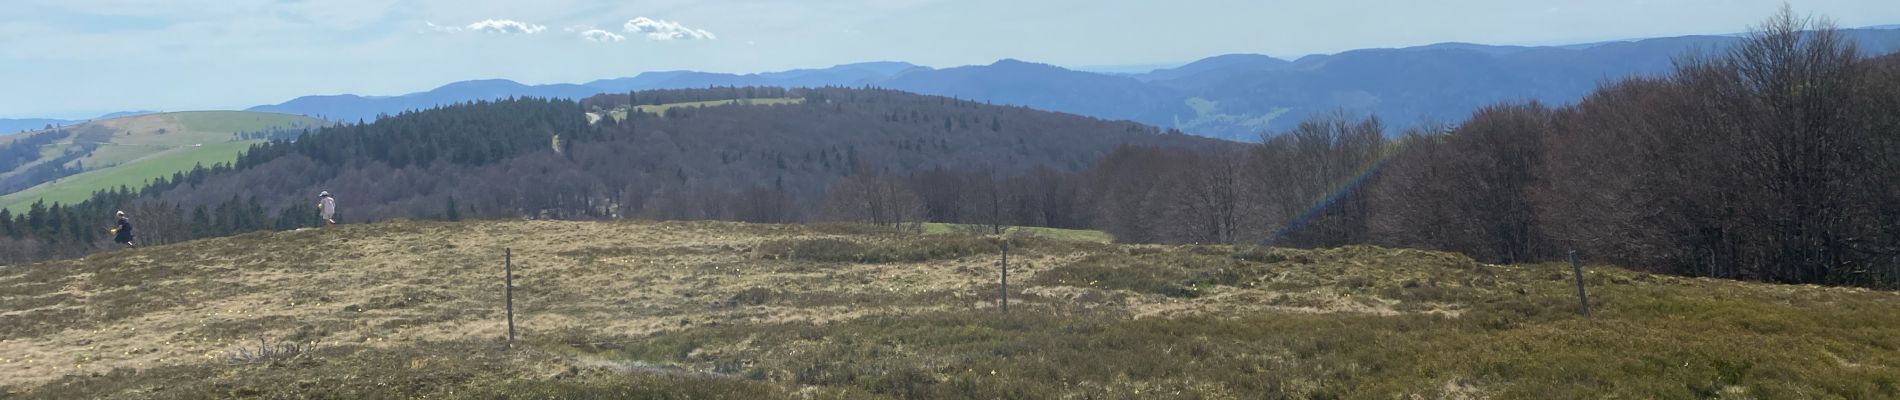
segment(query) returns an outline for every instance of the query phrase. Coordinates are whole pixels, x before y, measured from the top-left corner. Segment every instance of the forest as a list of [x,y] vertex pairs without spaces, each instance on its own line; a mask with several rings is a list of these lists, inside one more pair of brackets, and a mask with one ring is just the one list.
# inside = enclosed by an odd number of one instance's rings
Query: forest
[[1575,105],[1501,104],[1481,109],[1456,125],[1412,128],[1393,141],[1381,137],[1378,119],[1337,116],[1311,121],[1243,150],[1212,154],[1133,148],[1111,155],[1082,175],[1081,182],[1112,182],[1080,197],[1104,212],[1092,222],[1121,239],[1175,243],[1216,242],[1305,247],[1366,244],[1451,250],[1493,263],[1561,260],[1574,251],[1582,258],[1675,274],[1792,283],[1900,288],[1900,111],[1900,54],[1868,57],[1826,24],[1785,14],[1760,27],[1744,44],[1723,53],[1686,55],[1668,76],[1609,82]]
[[[108,248],[102,235],[115,209],[132,214],[140,244],[151,245],[268,229],[313,227],[317,191],[336,192],[342,221],[353,223],[399,218],[721,219],[761,222],[791,222],[855,218],[856,210],[827,206],[834,182],[849,176],[907,177],[932,171],[989,170],[998,176],[1027,174],[1037,170],[1075,172],[1123,145],[1201,151],[1242,145],[1135,124],[878,89],[711,88],[604,95],[580,102],[528,98],[468,103],[383,117],[373,122],[325,127],[288,140],[281,131],[246,135],[280,139],[252,147],[233,164],[205,166],[139,187],[102,192],[79,204],[38,204],[20,215],[0,214],[7,238],[0,240],[0,259],[13,262],[73,256]],[[584,113],[639,102],[673,103],[728,99],[788,97],[806,99],[804,103],[763,106],[738,105],[669,109],[665,115],[634,113],[626,119],[588,123]]]
[[[317,191],[335,192],[345,224],[402,218],[709,219],[761,222],[847,221],[910,227],[922,222],[1098,229],[1123,242],[1252,244],[1303,248],[1366,244],[1458,251],[1488,263],[1516,263],[1578,257],[1664,273],[1750,280],[1900,288],[1900,111],[1900,55],[1866,56],[1825,23],[1784,15],[1760,27],[1745,43],[1725,52],[1684,55],[1669,75],[1609,81],[1577,104],[1506,103],[1485,107],[1459,123],[1395,128],[1372,116],[1331,113],[1251,143],[1217,141],[1135,124],[873,88],[717,88],[602,94],[579,102],[526,98],[460,104],[314,130],[293,138],[279,131],[230,165],[207,166],[136,188],[99,193],[79,205],[39,204],[18,216],[0,210],[0,261],[17,262],[78,255],[106,248],[102,231],[114,209],[132,214],[144,245],[255,231],[313,226]],[[590,124],[586,114],[630,106],[751,98],[797,98],[802,103],[669,108],[661,115],[636,112]]]

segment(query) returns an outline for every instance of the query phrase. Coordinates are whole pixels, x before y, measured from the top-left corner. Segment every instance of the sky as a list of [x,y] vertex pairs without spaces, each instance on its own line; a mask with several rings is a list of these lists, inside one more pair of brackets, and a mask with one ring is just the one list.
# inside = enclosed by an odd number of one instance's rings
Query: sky
[[[547,0],[0,0],[0,118],[40,117],[82,119],[113,111],[239,109],[314,94],[400,95],[462,80],[500,78],[531,84],[577,83],[665,69],[747,73],[890,59],[937,67],[984,64],[1007,57],[1085,69],[1178,64],[1220,54],[1253,53],[1289,58],[1361,48],[1409,46],[1451,41],[1493,44],[1567,44],[1632,38],[1740,32],[1775,13],[1780,0],[1596,0],[1586,1],[1458,0],[1333,0],[1299,1],[1241,0]],[[1842,28],[1900,23],[1900,0],[1806,0],[1789,3],[1797,12],[1829,17]]]

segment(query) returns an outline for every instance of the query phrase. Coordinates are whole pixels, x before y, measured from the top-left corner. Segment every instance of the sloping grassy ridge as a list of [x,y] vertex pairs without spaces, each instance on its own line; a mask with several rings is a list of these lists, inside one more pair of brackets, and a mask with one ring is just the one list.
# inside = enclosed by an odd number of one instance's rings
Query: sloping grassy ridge
[[[241,111],[189,111],[144,114],[82,123],[65,128],[79,133],[61,143],[68,146],[75,142],[100,144],[91,153],[77,160],[87,171],[40,184],[0,197],[0,206],[19,213],[36,201],[70,204],[85,200],[98,190],[114,190],[122,186],[137,190],[154,179],[188,171],[198,165],[208,167],[220,163],[231,163],[251,145],[263,140],[236,140],[233,134],[281,129],[287,130],[317,128],[328,123],[318,119],[295,115]],[[47,158],[63,153],[49,147]]]
[[[223,238],[0,269],[0,397],[33,398],[1175,398],[1891,398],[1900,395],[1900,294],[1854,289],[1772,285],[1651,275],[1605,266],[1587,267],[1594,319],[1578,316],[1568,265],[1490,266],[1448,253],[1368,247],[1310,250],[1216,246],[1112,245],[1045,237],[1017,237],[1011,245],[1010,311],[998,311],[994,238],[955,235],[915,235],[850,225],[783,226],[708,222],[397,222]],[[501,303],[502,248],[514,249],[518,344],[507,350]],[[258,348],[293,349],[259,357]]]

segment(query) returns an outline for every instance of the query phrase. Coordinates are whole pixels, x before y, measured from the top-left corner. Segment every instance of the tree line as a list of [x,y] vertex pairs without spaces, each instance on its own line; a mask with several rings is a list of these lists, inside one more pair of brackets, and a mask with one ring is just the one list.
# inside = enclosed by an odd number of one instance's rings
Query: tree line
[[1394,141],[1384,139],[1378,119],[1334,115],[1311,120],[1244,150],[1210,152],[1125,148],[1067,179],[1081,186],[1075,202],[1094,213],[1084,225],[1103,229],[1126,241],[1178,243],[1257,243],[1286,246],[1333,246],[1359,243],[1452,250],[1497,263],[1559,260],[1573,250],[1589,258],[1667,273],[1778,282],[1900,287],[1900,111],[1900,55],[1865,57],[1827,25],[1785,13],[1763,26],[1743,44],[1724,52],[1685,56],[1669,76],[1627,79],[1607,84],[1576,104],[1555,107],[1533,102],[1501,104],[1480,109],[1458,125],[1411,128]]

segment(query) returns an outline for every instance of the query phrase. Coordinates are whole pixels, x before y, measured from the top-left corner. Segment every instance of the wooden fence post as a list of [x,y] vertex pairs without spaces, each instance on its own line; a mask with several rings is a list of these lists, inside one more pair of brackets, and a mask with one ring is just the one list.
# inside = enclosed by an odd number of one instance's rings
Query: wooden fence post
[[1008,291],[1007,287],[1008,269],[1008,260],[1009,242],[1005,236],[1002,240],[1001,274],[1000,277],[1000,304],[1002,312],[1007,313],[1008,309]]
[[1577,294],[1579,298],[1581,310],[1582,314],[1587,318],[1591,316],[1588,299],[1585,290],[1584,278],[1580,264],[1576,256],[1576,250],[1569,250],[1569,257],[1572,266],[1577,286]]
[[507,318],[507,339],[509,348],[513,348],[515,341],[515,327],[512,302],[512,254],[511,249],[504,248],[504,262],[505,276],[504,281],[506,320]]

